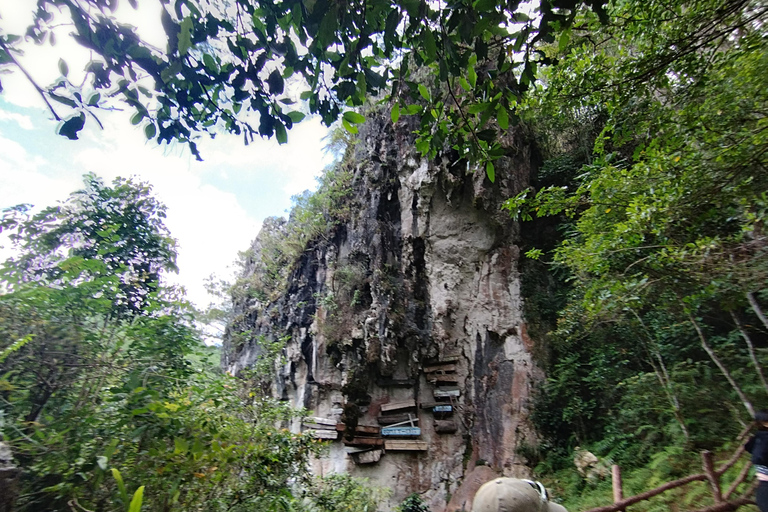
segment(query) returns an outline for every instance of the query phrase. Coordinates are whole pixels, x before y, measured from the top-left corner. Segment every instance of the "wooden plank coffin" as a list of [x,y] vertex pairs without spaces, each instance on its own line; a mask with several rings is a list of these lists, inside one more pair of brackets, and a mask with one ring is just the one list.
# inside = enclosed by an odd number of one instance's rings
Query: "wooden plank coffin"
[[452,420],[435,420],[434,425],[436,433],[453,433],[457,431],[458,427],[456,423]]
[[338,432],[334,430],[306,430],[312,437],[317,439],[334,440],[338,440]]
[[409,421],[409,414],[405,413],[401,413],[397,414],[393,414],[381,415],[377,417],[378,423],[382,425],[389,425]]
[[383,446],[384,442],[384,438],[368,437],[356,437],[351,440],[344,438],[343,443],[348,446]]
[[[355,435],[380,435],[381,431],[381,427],[377,426],[357,425],[355,429]],[[337,423],[335,429],[336,431],[343,432],[346,430],[346,425],[343,423]]]
[[379,461],[383,453],[383,449],[375,449],[359,453],[354,456],[358,464],[369,464],[374,463]]
[[320,424],[304,421],[301,426],[306,429],[321,430],[336,430],[335,423],[334,425]]
[[409,440],[385,440],[385,450],[390,451],[427,451],[427,441]]
[[416,406],[415,399],[408,399],[410,400],[399,401],[387,403],[381,405],[381,411],[385,412],[398,410],[412,408]]
[[417,437],[421,435],[421,430],[419,427],[401,426],[394,426],[392,427],[385,427],[381,429],[381,435],[384,436],[412,437]]
[[333,419],[318,417],[307,417],[303,419],[304,424],[305,423],[321,425],[327,425],[331,427],[329,428],[334,428],[338,420]]
[[423,372],[428,374],[431,373],[451,373],[456,371],[456,364],[442,364],[438,365],[434,365],[428,366],[423,367]]
[[427,377],[427,381],[431,383],[447,383],[456,384],[458,381],[458,376],[455,374],[450,374],[446,375],[440,374],[432,374]]
[[435,398],[460,397],[460,392],[459,388],[445,387],[447,388],[438,388],[432,391]]

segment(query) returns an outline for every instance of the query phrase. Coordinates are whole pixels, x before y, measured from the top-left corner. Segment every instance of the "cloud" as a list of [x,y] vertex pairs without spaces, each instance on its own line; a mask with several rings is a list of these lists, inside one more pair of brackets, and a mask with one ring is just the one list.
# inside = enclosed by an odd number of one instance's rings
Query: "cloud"
[[0,121],[4,120],[8,120],[16,122],[21,128],[27,130],[31,130],[35,128],[30,117],[21,114],[3,111],[4,110],[0,110]]
[[[324,153],[321,139],[327,132],[318,119],[307,119],[288,132],[289,144],[280,146],[273,140],[257,140],[245,148],[240,138],[221,133],[213,141],[204,135],[198,143],[205,161],[197,163],[183,144],[160,145],[146,141],[141,129],[129,123],[130,112],[105,112],[99,116],[106,128],[101,132],[90,119],[77,142],[64,141],[54,134],[55,124],[40,97],[21,73],[16,70],[11,75],[2,75],[3,99],[16,105],[5,112],[0,101],[0,203],[7,206],[23,202],[44,206],[53,204],[81,186],[81,175],[91,171],[109,181],[117,176],[135,176],[152,184],[155,193],[168,208],[166,223],[179,242],[179,274],[173,281],[185,284],[190,299],[202,306],[209,302],[202,281],[213,272],[223,275],[239,251],[247,248],[266,215],[282,215],[291,195],[316,187],[316,178],[332,158]],[[57,45],[26,45],[21,61],[37,83],[44,87],[58,78],[58,58],[65,55],[72,82],[79,82],[90,55],[68,36],[71,26],[62,26],[57,32]],[[141,35],[159,48],[165,45],[158,14],[147,10],[133,11],[124,4],[118,13],[122,21],[142,26]],[[9,33],[22,33],[30,22],[34,2],[10,2],[3,10],[3,27]]]

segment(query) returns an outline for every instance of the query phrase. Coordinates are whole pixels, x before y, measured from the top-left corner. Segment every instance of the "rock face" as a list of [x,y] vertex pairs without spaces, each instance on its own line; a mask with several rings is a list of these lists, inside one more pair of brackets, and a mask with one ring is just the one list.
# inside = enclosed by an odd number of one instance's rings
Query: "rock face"
[[[344,422],[346,431],[330,444],[328,455],[315,462],[316,473],[347,472],[393,491],[385,507],[392,509],[412,492],[420,493],[434,511],[469,509],[475,489],[495,476],[524,477],[530,472],[516,450],[522,443],[535,444],[535,436],[527,420],[527,400],[533,383],[541,376],[531,357],[531,341],[525,333],[518,269],[518,227],[499,206],[527,185],[535,157],[520,136],[509,135],[510,156],[497,160],[497,183],[491,183],[482,171],[473,174],[464,162],[443,156],[432,162],[421,158],[413,149],[409,126],[394,130],[388,119],[373,115],[363,128],[355,147],[352,214],[333,230],[332,238],[311,244],[296,263],[286,292],[273,301],[242,301],[236,305],[251,339],[237,345],[225,341],[224,368],[233,373],[253,363],[260,352],[253,338],[261,334],[273,339],[290,335],[272,392],[311,412],[311,416]],[[383,426],[382,441],[360,441],[359,437],[379,438],[360,432],[360,426]],[[384,443],[382,454],[351,455],[347,452],[381,447],[365,443]],[[279,223],[264,228],[280,230]]]

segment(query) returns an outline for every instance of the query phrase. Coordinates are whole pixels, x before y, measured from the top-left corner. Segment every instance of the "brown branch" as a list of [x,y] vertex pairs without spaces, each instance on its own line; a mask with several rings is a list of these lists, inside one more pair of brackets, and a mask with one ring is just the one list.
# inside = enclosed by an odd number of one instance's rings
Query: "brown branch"
[[754,417],[754,407],[741,388],[736,382],[730,373],[709,344],[701,328],[692,315],[688,314],[689,318],[698,335],[702,347],[719,369],[741,400],[751,417]]
[[[719,476],[722,475],[736,463],[745,451],[745,444],[747,443],[742,442],[742,443],[729,460],[714,472]],[[745,430],[748,431],[752,426],[748,426]]]
[[668,483],[656,488],[618,502],[611,505],[590,509],[584,512],[617,512],[629,506],[639,502],[644,501],[660,494],[668,490],[696,481],[703,481],[707,480],[707,476],[703,473],[688,476]]
[[744,466],[741,471],[737,477],[732,483],[723,495],[723,499],[727,501],[730,497],[733,494],[740,484],[744,482],[748,475],[751,467],[751,463],[747,462]]
[[713,463],[713,456],[712,452],[706,450],[701,452],[702,466],[713,493],[713,498],[716,503],[722,503],[723,499],[718,476],[714,470]]
[[762,368],[756,357],[754,346],[750,337],[744,326],[734,311],[730,311],[732,318],[745,341],[747,346],[749,355],[756,372],[767,393],[768,391],[768,384],[762,370]]
[[725,512],[734,511],[741,507],[745,505],[754,504],[753,500],[749,498],[739,498],[733,501],[721,503],[714,505],[701,509],[697,510],[693,512]]
[[749,291],[746,295],[751,307],[755,313],[759,318],[765,327],[768,328],[768,320],[762,310],[753,293]]
[[17,61],[4,41],[0,37],[0,46],[6,53],[12,62],[20,69],[27,79],[37,91],[47,106],[49,110],[57,121],[61,121],[62,120],[53,107],[45,95],[45,91],[38,85],[24,67]]

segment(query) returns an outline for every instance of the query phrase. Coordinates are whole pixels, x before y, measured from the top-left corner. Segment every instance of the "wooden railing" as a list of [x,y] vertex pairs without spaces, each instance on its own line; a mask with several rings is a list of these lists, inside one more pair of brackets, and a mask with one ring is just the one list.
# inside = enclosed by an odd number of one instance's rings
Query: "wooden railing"
[[[697,481],[708,481],[712,493],[714,504],[695,512],[721,512],[734,511],[742,506],[755,503],[751,497],[756,486],[756,482],[750,486],[738,497],[731,499],[737,489],[746,479],[748,475],[750,464],[746,464],[727,490],[723,493],[720,480],[723,474],[736,464],[745,451],[744,447],[746,443],[742,442],[739,447],[723,465],[716,469],[714,468],[713,455],[709,450],[701,452],[703,472],[691,475],[669,482],[650,490],[628,498],[623,498],[620,467],[614,466],[612,471],[614,504],[590,509],[583,512],[618,512],[623,511],[629,506],[649,499],[672,489]],[[743,439],[745,432],[738,438]]]

